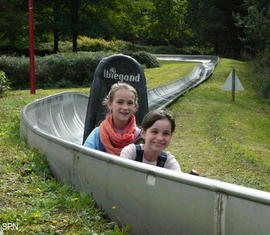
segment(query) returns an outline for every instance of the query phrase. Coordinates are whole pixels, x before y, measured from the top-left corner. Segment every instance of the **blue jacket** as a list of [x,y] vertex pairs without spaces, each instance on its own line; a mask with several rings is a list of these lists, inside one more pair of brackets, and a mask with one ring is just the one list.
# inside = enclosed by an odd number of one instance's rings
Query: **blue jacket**
[[105,152],[105,149],[103,144],[100,139],[100,128],[98,127],[96,127],[89,135],[86,140],[84,144],[84,146],[98,150]]

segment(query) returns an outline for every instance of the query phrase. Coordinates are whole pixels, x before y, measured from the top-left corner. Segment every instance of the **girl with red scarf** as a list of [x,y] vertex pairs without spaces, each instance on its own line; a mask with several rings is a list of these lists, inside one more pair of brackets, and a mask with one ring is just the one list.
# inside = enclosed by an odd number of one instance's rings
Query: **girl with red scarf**
[[111,88],[108,94],[103,103],[108,108],[109,112],[107,115],[105,120],[101,122],[100,126],[95,128],[90,134],[86,140],[84,146],[117,155],[120,155],[122,148],[134,142],[140,131],[136,124],[136,120],[134,114],[137,110],[138,104],[138,98],[136,90],[131,86],[125,83],[115,83]]

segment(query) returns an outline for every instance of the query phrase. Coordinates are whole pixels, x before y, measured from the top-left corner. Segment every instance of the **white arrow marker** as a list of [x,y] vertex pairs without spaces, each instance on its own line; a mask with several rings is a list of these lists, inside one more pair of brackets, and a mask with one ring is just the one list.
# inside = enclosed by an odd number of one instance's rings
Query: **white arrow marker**
[[[224,84],[224,85],[222,89],[228,91],[232,91],[233,89],[233,80],[234,80],[235,83],[234,84],[235,90],[242,91],[244,90],[244,88],[241,83],[237,75],[234,71],[232,71],[231,71],[227,79]],[[233,72],[234,72],[235,76],[235,79],[233,79]]]

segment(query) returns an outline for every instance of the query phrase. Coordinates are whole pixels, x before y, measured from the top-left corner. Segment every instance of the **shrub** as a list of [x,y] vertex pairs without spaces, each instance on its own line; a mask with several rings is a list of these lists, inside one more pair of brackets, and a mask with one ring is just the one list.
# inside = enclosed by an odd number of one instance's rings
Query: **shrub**
[[[37,88],[44,88],[73,87],[90,86],[94,75],[95,70],[98,64],[103,57],[106,57],[118,53],[111,51],[101,51],[97,52],[89,52],[67,53],[61,53],[40,57],[36,56],[36,84]],[[11,80],[11,87],[14,89],[25,89],[29,87],[29,59],[25,57],[1,56],[0,59],[0,70],[3,70]],[[154,67],[158,66],[158,62],[155,57],[145,52],[139,52],[130,55],[133,57],[140,63],[148,67]]]
[[7,77],[9,78],[10,82],[10,87],[13,88],[21,89],[25,88],[29,86],[29,58],[24,57],[6,56],[1,56],[0,59],[0,70],[4,71]]
[[132,49],[132,44],[128,42],[120,40],[117,40],[107,41],[103,39],[97,39],[91,38],[84,36],[80,36],[78,39],[78,50],[81,51],[93,51],[91,52],[98,51],[109,51],[120,52],[124,53],[127,51],[131,51]]
[[258,72],[259,76],[257,76],[257,80],[256,83],[259,93],[263,98],[270,99],[270,47],[267,49],[261,54],[256,57],[253,62],[254,68],[257,74]]
[[[65,53],[52,55],[41,57],[36,57],[36,84],[38,88],[63,87],[65,84],[69,86],[81,86],[86,83],[89,86],[93,76],[96,67],[100,60],[105,56],[111,55],[113,52],[100,52],[98,53]],[[25,89],[29,87],[29,58],[24,57],[4,56],[0,56],[0,70],[3,70],[10,79],[11,83],[10,86],[14,89]]]
[[6,91],[10,89],[9,85],[10,83],[6,76],[5,72],[4,71],[0,71],[0,96],[3,96],[5,92]]
[[94,39],[83,36],[82,36],[78,38],[78,49],[81,51],[105,51],[110,50],[109,43],[103,39]]
[[97,52],[93,53],[87,52],[81,52],[77,53],[60,53],[55,55],[51,55],[43,57],[39,57],[37,69],[37,74],[38,86],[43,88],[54,87],[72,87],[88,85],[87,86],[91,84],[96,67],[101,59],[106,56],[113,54],[112,52]]
[[135,52],[130,54],[130,56],[137,60],[140,64],[146,66],[144,67],[150,68],[159,67],[160,65],[156,57],[153,55],[143,51],[138,51],[140,52]]

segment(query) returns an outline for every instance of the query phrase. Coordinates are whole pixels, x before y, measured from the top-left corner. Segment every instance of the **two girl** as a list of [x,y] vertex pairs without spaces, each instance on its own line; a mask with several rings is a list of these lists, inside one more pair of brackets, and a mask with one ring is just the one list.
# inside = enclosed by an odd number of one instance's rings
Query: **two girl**
[[[137,110],[138,106],[138,96],[136,90],[131,86],[125,83],[115,83],[111,88],[103,103],[108,108],[109,112],[105,120],[101,122],[100,126],[95,128],[90,134],[86,140],[84,146],[117,155],[121,157],[138,161],[178,171],[180,171],[180,167],[174,156],[169,153],[163,151],[170,143],[175,127],[175,120],[169,113],[163,110],[155,110],[150,112],[143,118],[141,131],[136,125],[136,122],[134,114]],[[133,144],[140,133],[145,143],[137,145]]]

